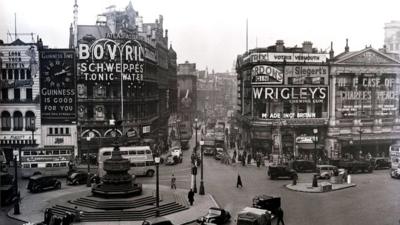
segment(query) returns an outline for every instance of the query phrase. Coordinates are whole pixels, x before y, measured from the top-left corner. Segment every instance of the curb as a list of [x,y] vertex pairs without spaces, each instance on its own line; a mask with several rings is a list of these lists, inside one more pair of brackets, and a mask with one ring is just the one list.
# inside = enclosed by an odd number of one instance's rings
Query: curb
[[14,209],[10,209],[7,213],[7,217],[14,220],[19,221],[23,223],[28,223],[28,221],[23,220],[12,216],[13,214],[11,216],[11,211]]
[[316,194],[323,193],[327,193],[335,191],[337,191],[349,188],[355,187],[358,185],[354,184],[351,184],[351,185],[340,188],[329,190],[331,191],[322,192],[324,191],[316,191],[318,192],[304,190],[300,189],[292,189],[287,186],[292,185],[290,184],[286,184],[288,185],[284,185],[287,189],[292,191],[306,193]]
[[[211,194],[207,194],[211,199],[215,205],[219,208],[219,204],[217,202]],[[197,219],[194,219],[194,220],[186,222],[180,225],[185,225],[193,223],[197,221]]]

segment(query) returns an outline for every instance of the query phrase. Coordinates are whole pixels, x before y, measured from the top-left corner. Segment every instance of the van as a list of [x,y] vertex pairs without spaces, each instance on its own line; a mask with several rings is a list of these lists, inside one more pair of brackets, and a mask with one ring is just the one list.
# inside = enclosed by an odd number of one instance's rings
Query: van
[[329,179],[334,175],[334,171],[338,171],[338,168],[336,166],[330,165],[317,165],[316,173],[317,173],[318,178],[323,179]]

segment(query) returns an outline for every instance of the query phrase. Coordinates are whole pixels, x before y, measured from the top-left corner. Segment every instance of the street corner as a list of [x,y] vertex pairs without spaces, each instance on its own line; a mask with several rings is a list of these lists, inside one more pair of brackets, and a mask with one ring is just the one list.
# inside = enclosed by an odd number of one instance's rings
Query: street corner
[[343,189],[354,187],[357,185],[353,183],[348,184],[348,183],[337,184],[333,184],[329,182],[319,182],[317,187],[313,187],[311,183],[297,183],[296,185],[290,184],[285,185],[286,188],[293,191],[311,193],[323,193],[340,190]]

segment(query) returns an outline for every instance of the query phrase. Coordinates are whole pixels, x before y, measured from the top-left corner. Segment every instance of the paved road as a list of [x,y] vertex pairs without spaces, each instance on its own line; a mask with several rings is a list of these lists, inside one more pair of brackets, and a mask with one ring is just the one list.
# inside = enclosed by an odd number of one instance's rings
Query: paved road
[[[400,216],[400,180],[391,179],[387,170],[375,171],[371,174],[357,174],[352,176],[352,181],[358,185],[356,187],[328,193],[311,194],[291,191],[285,188],[284,185],[292,182],[288,180],[270,180],[267,176],[265,167],[258,168],[254,166],[224,165],[210,157],[205,157],[204,162],[205,191],[213,195],[220,206],[229,210],[233,217],[231,224],[235,224],[235,219],[238,211],[243,208],[252,204],[252,197],[258,194],[265,194],[281,196],[283,208],[285,212],[285,224],[308,225],[313,224],[336,225],[371,225],[392,225],[399,224]],[[173,166],[160,165],[160,184],[169,185],[172,172],[176,175],[178,188],[190,188],[190,156],[192,149],[183,152],[184,157],[183,163]],[[10,207],[1,209],[0,216],[0,224],[22,224],[19,222],[8,219],[5,213]],[[311,182],[312,175],[308,173],[299,174],[299,182]],[[137,181],[143,183],[155,183],[155,177],[138,177]],[[237,173],[241,175],[244,187],[240,189],[236,188]],[[26,179],[20,183],[22,197],[30,193],[26,193]],[[190,144],[194,147],[194,139]],[[196,183],[199,185],[199,175]]]

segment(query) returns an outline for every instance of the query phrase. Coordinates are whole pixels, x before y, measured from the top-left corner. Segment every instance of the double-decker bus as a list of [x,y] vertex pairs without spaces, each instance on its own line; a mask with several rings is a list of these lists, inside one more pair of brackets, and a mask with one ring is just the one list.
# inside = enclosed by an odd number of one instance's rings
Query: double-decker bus
[[[153,155],[151,150],[149,146],[125,146],[119,148],[121,153],[122,157],[129,160],[131,166],[129,172],[132,175],[148,176],[151,177],[155,174],[155,165]],[[99,149],[98,160],[98,174],[101,178],[105,174],[104,165],[104,161],[111,158],[114,147],[104,147]]]
[[37,173],[54,176],[66,176],[68,171],[68,164],[73,158],[73,149],[48,149],[38,148],[36,149],[21,149],[21,174],[23,178],[27,178],[31,176],[35,173]]
[[400,143],[396,143],[398,144],[394,144],[389,147],[389,152],[391,164],[391,167],[390,174],[392,178],[400,178]]

